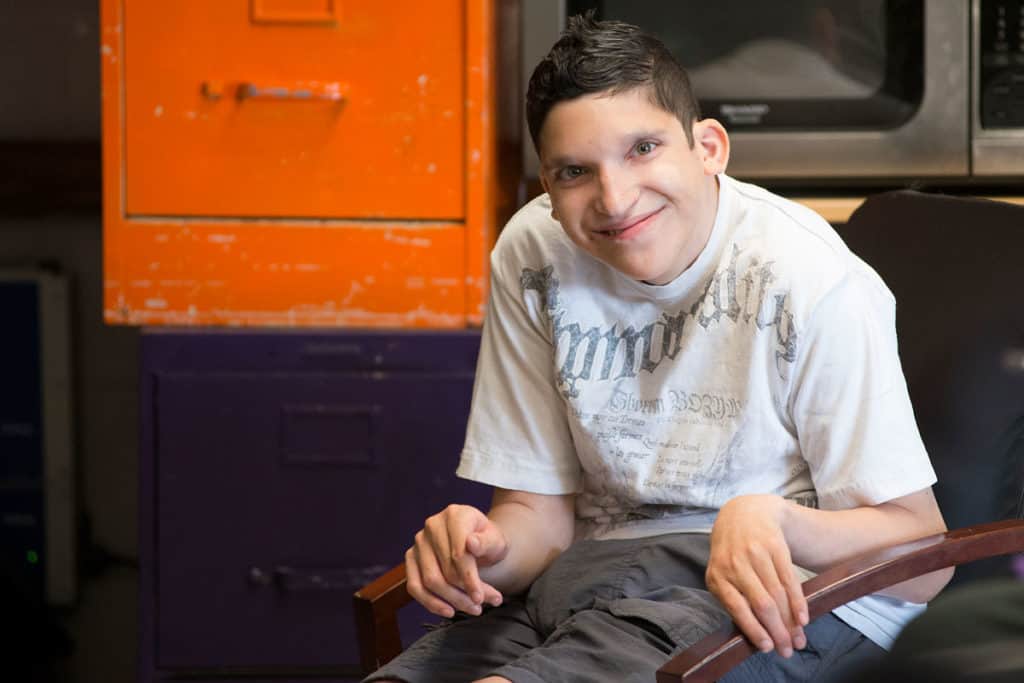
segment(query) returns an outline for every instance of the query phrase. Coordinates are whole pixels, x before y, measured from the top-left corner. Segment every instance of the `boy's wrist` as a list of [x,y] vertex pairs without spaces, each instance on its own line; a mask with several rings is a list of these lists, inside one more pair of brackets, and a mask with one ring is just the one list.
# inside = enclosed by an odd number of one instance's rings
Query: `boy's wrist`
[[791,500],[786,499],[780,496],[776,496],[777,500],[777,504],[776,519],[789,546],[792,547],[795,530],[800,526],[803,513],[806,509],[799,504]]

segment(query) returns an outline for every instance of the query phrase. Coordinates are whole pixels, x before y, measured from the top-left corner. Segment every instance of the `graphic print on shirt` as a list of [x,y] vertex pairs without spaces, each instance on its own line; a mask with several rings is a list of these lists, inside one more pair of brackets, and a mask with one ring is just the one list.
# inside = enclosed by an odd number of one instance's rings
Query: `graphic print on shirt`
[[586,475],[585,493],[578,501],[580,515],[602,532],[640,520],[676,516],[693,508],[717,508],[736,493],[730,489],[738,470],[751,467],[759,445],[745,443],[739,426],[745,418],[743,398],[720,386],[693,385],[689,373],[673,373],[676,359],[697,336],[772,335],[776,372],[784,380],[796,358],[798,335],[788,303],[788,293],[772,289],[774,262],[743,258],[743,252],[733,244],[729,259],[708,280],[693,305],[666,312],[640,326],[617,322],[602,327],[573,319],[573,302],[566,300],[553,266],[521,270],[520,287],[524,298],[536,292],[540,309],[547,319],[555,348],[556,382],[579,429],[576,446]]
[[616,323],[604,331],[595,326],[584,329],[578,322],[567,320],[567,312],[561,305],[559,282],[550,265],[538,270],[523,268],[520,278],[521,292],[537,291],[541,298],[541,306],[548,316],[556,346],[560,352],[563,344],[566,352],[558,374],[559,387],[566,399],[578,396],[577,381],[592,381],[597,352],[604,340],[598,380],[603,381],[636,377],[639,371],[654,372],[663,361],[675,359],[679,352],[684,326],[696,323],[706,330],[718,324],[755,325],[759,332],[774,327],[778,348],[776,354],[780,376],[785,376],[784,364],[792,364],[796,357],[797,332],[794,328],[792,315],[786,306],[788,293],[776,293],[770,302],[765,301],[769,285],[775,280],[772,261],[761,263],[754,259],[741,277],[738,272],[739,248],[734,244],[729,264],[709,279],[700,297],[687,309],[682,309],[673,314],[667,313],[638,330],[629,325],[620,331]]

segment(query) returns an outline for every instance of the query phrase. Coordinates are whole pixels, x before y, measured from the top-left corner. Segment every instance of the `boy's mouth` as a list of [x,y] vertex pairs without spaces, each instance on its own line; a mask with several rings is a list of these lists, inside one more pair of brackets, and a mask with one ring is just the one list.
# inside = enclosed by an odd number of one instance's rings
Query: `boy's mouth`
[[618,238],[632,234],[649,224],[650,220],[660,213],[663,207],[656,210],[640,216],[631,218],[621,222],[610,228],[598,229],[593,232],[602,236],[612,238]]

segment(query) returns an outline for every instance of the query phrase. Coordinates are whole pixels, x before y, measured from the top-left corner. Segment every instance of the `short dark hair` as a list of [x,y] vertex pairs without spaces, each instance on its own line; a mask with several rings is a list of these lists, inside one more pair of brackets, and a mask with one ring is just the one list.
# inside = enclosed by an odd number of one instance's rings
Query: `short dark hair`
[[682,124],[690,146],[694,144],[692,126],[700,117],[699,105],[693,93],[685,70],[661,41],[633,25],[617,21],[596,21],[592,10],[569,18],[567,27],[548,54],[538,65],[531,76],[526,97],[526,112],[528,128],[535,148],[539,152],[539,138],[542,127],[551,109],[560,102],[595,93],[617,94],[636,88],[648,88],[651,103],[676,116]]

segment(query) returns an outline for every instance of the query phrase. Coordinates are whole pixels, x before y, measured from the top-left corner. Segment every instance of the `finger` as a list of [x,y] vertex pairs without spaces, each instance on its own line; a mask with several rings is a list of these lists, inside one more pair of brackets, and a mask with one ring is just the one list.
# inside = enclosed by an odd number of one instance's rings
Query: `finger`
[[428,519],[422,531],[417,534],[416,545],[421,555],[425,552],[428,545],[439,570],[449,584],[462,587],[457,568],[452,561],[452,552],[448,529],[448,520],[444,512]]
[[508,544],[504,535],[498,527],[492,523],[487,523],[483,529],[471,534],[467,540],[467,548],[477,559],[480,566],[489,566],[502,560],[508,553]]
[[470,541],[473,537],[476,527],[487,521],[480,512],[468,507],[465,512],[456,512],[452,514],[447,527],[449,535],[449,546],[451,554],[451,562],[458,576],[458,583],[476,604],[481,604],[484,600],[484,594],[483,583],[479,576],[477,556],[469,550]]
[[439,598],[424,587],[413,549],[406,552],[406,578],[407,590],[412,597],[430,612],[439,616],[447,618],[454,616],[454,608],[448,603]]
[[754,614],[746,598],[735,588],[727,583],[716,587],[713,592],[729,613],[737,627],[756,648],[762,652],[770,652],[774,646],[773,640]]
[[[480,594],[480,599],[478,602],[486,603],[493,606],[499,606],[503,601],[503,597],[500,591],[482,579],[479,574],[479,563],[477,569],[477,579],[479,584]],[[471,549],[480,543],[473,541],[474,536],[471,536],[467,544]]]
[[778,576],[774,561],[766,554],[755,554],[748,570],[744,573],[739,587],[750,603],[752,611],[770,635],[780,655],[787,658],[792,655],[792,631],[794,624],[789,605],[788,596]]
[[417,540],[414,549],[422,584],[425,588],[436,596],[445,601],[455,609],[471,614],[480,614],[481,610],[479,603],[473,600],[457,585],[452,584],[444,574],[437,557],[434,553],[432,545],[424,537],[417,533]]
[[809,613],[806,598],[803,593],[803,589],[792,562],[779,559],[776,562],[776,569],[785,591],[794,623],[790,626],[794,648],[802,649],[806,646],[806,636],[803,629],[809,622]]
[[484,596],[483,601],[492,606],[498,606],[502,604],[503,600],[503,596],[501,592],[486,582],[482,582]]
[[461,584],[464,588],[466,595],[476,604],[481,604],[484,600],[485,595],[484,584],[479,575],[475,557],[468,553],[463,553],[462,556],[454,559],[454,563],[457,568]]
[[473,598],[494,605],[500,604],[502,599],[499,593],[485,583],[480,577],[479,572],[481,567],[494,565],[502,560],[507,555],[508,545],[504,536],[496,526],[488,523],[482,531],[471,534],[467,539],[466,545],[468,553],[476,559],[473,574],[465,577],[467,590]]
[[482,579],[479,580],[481,593],[481,599],[478,601],[481,605],[485,603],[492,606],[499,606],[503,601],[503,595],[499,590]]

